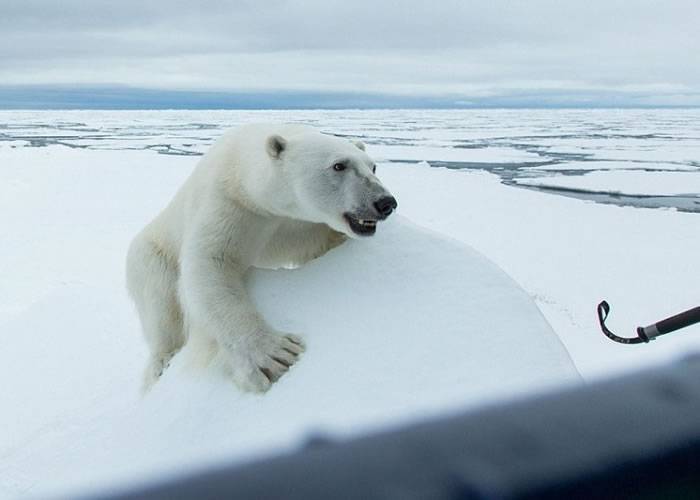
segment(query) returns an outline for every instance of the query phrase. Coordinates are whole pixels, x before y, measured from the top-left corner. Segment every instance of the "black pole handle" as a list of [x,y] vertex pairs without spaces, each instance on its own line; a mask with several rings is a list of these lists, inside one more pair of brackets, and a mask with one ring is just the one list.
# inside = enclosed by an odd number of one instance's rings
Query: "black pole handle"
[[686,327],[696,323],[700,322],[700,307],[695,307],[646,327],[638,327],[637,332],[640,337],[644,336],[651,340],[657,337]]
[[616,342],[626,344],[632,344],[647,343],[653,340],[657,337],[700,322],[700,307],[696,307],[660,321],[646,327],[637,327],[637,333],[638,337],[634,338],[621,337],[613,333],[606,327],[605,322],[610,311],[610,306],[606,301],[602,301],[597,307],[598,316],[601,329],[607,337]]

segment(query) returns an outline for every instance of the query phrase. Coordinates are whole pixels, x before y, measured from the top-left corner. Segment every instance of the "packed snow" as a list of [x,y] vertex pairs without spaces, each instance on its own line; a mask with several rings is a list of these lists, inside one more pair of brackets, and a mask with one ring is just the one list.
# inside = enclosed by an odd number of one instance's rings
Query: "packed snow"
[[[315,433],[346,436],[580,382],[578,372],[586,381],[665,361],[700,348],[699,327],[640,346],[619,346],[599,333],[594,306],[604,297],[612,303],[611,328],[629,336],[635,327],[697,305],[697,256],[700,252],[700,217],[697,213],[607,205],[514,186],[510,181],[531,178],[539,164],[566,172],[575,162],[592,163],[591,174],[566,176],[573,180],[606,171],[641,193],[676,193],[675,186],[660,183],[683,170],[687,186],[695,186],[700,175],[698,111],[610,111],[74,112],[0,112],[0,227],[7,240],[0,248],[0,323],[4,347],[0,351],[0,375],[6,383],[0,397],[0,498],[55,495],[179,474],[223,460],[241,461],[293,448]],[[258,307],[275,327],[304,334],[309,348],[300,362],[265,396],[242,395],[215,366],[202,371],[184,351],[151,394],[141,400],[137,392],[146,355],[136,315],[124,292],[124,254],[131,236],[169,200],[201,155],[224,128],[248,121],[298,121],[316,125],[331,133],[361,138],[380,161],[378,174],[399,200],[399,210],[370,240],[354,241],[297,270],[253,272],[249,285]],[[653,176],[640,177],[637,168],[605,168],[601,159],[652,169]],[[688,190],[690,203],[699,198],[696,190]]]

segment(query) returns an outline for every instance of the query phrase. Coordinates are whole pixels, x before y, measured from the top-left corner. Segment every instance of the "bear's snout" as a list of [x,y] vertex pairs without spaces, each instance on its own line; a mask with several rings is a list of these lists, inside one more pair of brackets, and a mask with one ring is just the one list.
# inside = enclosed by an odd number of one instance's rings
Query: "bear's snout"
[[374,203],[374,207],[382,219],[386,219],[397,207],[397,203],[396,199],[392,196],[384,196]]

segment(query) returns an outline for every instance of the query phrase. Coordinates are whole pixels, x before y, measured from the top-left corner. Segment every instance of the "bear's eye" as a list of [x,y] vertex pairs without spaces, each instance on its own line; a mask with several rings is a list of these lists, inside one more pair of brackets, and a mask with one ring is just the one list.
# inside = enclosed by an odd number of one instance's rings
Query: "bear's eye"
[[376,164],[372,166],[372,170],[373,174],[376,173]]
[[342,163],[337,163],[333,165],[333,170],[337,171],[338,172],[343,171],[346,169],[346,165]]

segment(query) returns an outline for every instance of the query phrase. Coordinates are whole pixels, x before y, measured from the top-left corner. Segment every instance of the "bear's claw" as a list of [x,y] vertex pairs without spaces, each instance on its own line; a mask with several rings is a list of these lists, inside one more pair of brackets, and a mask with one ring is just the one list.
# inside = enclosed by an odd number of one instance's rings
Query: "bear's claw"
[[232,368],[234,380],[241,389],[253,392],[265,392],[297,362],[299,357],[304,350],[303,340],[298,336],[289,334],[283,335],[259,332],[233,352]]

